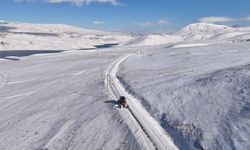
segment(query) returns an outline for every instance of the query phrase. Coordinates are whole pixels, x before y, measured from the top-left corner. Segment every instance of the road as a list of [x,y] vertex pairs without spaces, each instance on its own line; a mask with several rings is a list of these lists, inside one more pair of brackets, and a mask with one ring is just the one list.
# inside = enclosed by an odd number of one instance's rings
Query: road
[[122,95],[125,96],[129,105],[129,109],[123,109],[119,110],[119,112],[124,119],[131,130],[135,131],[137,132],[133,132],[140,145],[142,149],[147,150],[157,149],[158,150],[176,150],[178,149],[171,138],[162,128],[151,116],[143,107],[138,100],[131,95],[128,91],[126,91],[119,80],[116,75],[119,68],[120,64],[128,58],[128,57],[133,56],[133,54],[129,54],[119,58],[112,63],[111,64],[107,70],[106,74],[106,78],[105,82],[107,93],[108,94],[110,99],[117,100],[121,94]]

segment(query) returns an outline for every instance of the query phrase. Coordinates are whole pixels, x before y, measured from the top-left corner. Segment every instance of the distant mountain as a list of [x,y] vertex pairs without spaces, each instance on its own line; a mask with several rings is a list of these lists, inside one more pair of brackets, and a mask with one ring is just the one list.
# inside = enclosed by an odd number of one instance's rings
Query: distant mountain
[[224,25],[219,25],[208,23],[193,23],[183,28],[175,33],[177,35],[182,36],[185,40],[186,41],[238,41],[236,40],[240,41],[250,39],[250,29],[249,27],[245,27],[237,28]]
[[176,33],[176,34],[181,35],[184,39],[189,40],[208,40],[215,36],[219,35],[217,34],[227,33],[232,31],[235,30],[231,27],[226,26],[222,25],[218,25],[206,23],[193,23],[183,28]]
[[171,33],[165,33],[138,35],[126,33],[91,30],[82,28],[69,25],[57,24],[36,24],[13,22],[8,22],[0,19],[0,50],[61,50],[84,49],[90,49],[106,47],[101,45],[118,46],[148,46],[161,45],[173,43],[188,42],[188,43],[197,42],[246,42],[250,41],[250,27],[244,27],[219,25],[208,23],[194,23],[187,26],[175,32]]
[[111,32],[92,30],[82,28],[69,25],[57,24],[36,24],[24,23],[12,22],[0,21],[0,50],[9,50],[7,49],[16,50],[29,49],[34,50],[38,50],[36,49],[43,50],[58,50],[81,49],[87,49],[96,48],[95,45],[110,44],[121,44],[125,43],[133,38],[133,37],[127,34]]

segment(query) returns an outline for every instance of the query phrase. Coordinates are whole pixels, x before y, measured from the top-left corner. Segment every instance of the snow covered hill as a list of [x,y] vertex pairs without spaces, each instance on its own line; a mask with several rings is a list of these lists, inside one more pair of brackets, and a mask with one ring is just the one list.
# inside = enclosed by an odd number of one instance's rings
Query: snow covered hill
[[203,149],[210,150],[242,150],[249,149],[250,145],[249,141],[250,139],[250,84],[250,53],[249,49],[250,43],[223,43],[225,44],[212,45],[196,48],[162,48],[147,52],[130,58],[122,64],[118,73],[118,77],[122,82],[127,91],[136,97],[148,111],[172,137],[179,148],[187,150],[199,150]]
[[116,44],[121,44],[126,42],[132,39],[132,37],[128,35],[120,33],[91,30],[73,26],[60,24],[37,24],[23,23],[0,21],[0,50],[56,50],[61,49],[59,50],[80,49],[87,49],[96,48],[95,45]]
[[2,21],[0,23],[0,50],[58,50],[87,49],[93,49],[103,45],[107,45],[134,46],[132,47],[141,46],[151,46],[169,44],[185,42],[206,42],[210,41],[215,42],[246,42],[250,41],[250,27],[239,27],[237,26],[233,27],[222,25],[218,25],[206,23],[195,23],[191,24],[172,34],[151,34],[140,36],[136,36],[131,34],[127,34],[115,32],[100,31],[96,30],[91,30],[73,26],[60,24],[36,24],[13,22]]
[[193,23],[183,28],[175,33],[177,35],[182,36],[185,40],[186,41],[192,42],[195,41],[215,41],[234,42],[240,42],[249,41],[250,39],[250,28],[248,27],[232,27],[224,25],[219,25],[208,23]]
[[168,44],[183,43],[204,42],[232,42],[236,43],[243,42],[249,42],[250,40],[250,27],[246,27],[234,26],[234,27],[223,25],[219,25],[208,23],[193,23],[177,31],[172,34],[151,34],[142,36],[138,36],[127,43],[124,45],[129,46],[151,46]]

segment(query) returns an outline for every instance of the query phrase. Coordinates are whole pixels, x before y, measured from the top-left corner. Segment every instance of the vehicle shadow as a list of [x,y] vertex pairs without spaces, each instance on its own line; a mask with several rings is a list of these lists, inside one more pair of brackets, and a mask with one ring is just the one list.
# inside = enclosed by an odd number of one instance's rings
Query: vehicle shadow
[[116,100],[106,100],[105,103],[114,105],[118,105],[118,101]]

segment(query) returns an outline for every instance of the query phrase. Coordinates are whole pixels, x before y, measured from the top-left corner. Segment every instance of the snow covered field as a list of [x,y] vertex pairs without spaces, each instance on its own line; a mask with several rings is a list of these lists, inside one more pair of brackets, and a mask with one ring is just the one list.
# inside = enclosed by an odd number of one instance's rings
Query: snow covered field
[[138,149],[138,145],[131,132],[121,118],[118,112],[105,103],[104,86],[101,65],[104,69],[118,55],[106,54],[104,58],[101,54],[84,52],[78,52],[63,53],[31,56],[23,58],[19,61],[5,60],[0,60],[1,79],[0,100],[0,149],[9,150],[27,150],[44,149],[46,148],[50,150],[75,149]]
[[[249,37],[250,29],[246,27],[238,28],[202,23],[192,24],[170,35],[165,34],[140,36],[102,31],[94,31],[66,25],[50,25],[15,23],[1,21],[0,27],[0,150],[44,150],[115,149],[150,149],[249,149],[250,131],[250,100],[250,70],[250,46]],[[119,109],[115,106],[120,95],[126,95],[131,109]],[[106,46],[111,48],[97,48]]]

